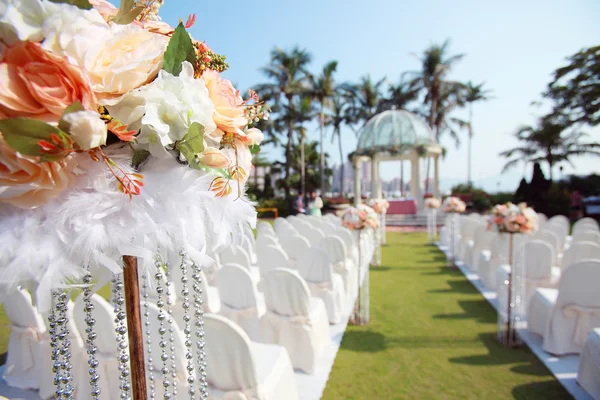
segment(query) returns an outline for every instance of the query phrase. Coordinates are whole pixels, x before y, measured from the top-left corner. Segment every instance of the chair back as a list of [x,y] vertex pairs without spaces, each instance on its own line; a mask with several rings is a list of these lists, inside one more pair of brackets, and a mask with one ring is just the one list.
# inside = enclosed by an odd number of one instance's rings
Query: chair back
[[559,291],[557,301],[557,306],[561,307],[567,305],[577,305],[583,307],[596,308],[600,307],[600,295],[598,295],[598,282],[600,282],[600,260],[585,260],[572,265],[567,268],[563,271],[559,285]]
[[290,258],[297,260],[303,256],[306,253],[311,251],[311,245],[308,240],[304,237],[296,234],[289,237],[284,243],[284,249]]
[[333,265],[330,258],[326,252],[319,247],[303,253],[300,257],[296,265],[296,269],[305,281],[311,283],[326,283],[332,287],[333,283]]
[[551,269],[554,263],[555,257],[555,253],[553,247],[545,241],[539,240],[532,240],[524,245],[524,270],[525,276],[529,279],[539,279],[550,278],[551,274]]
[[318,246],[326,252],[329,256],[333,265],[341,262],[345,262],[347,253],[346,247],[342,239],[336,236],[330,236],[321,240]]
[[600,260],[600,244],[597,242],[582,242],[578,241],[571,244],[568,250],[564,253],[562,264],[563,268],[567,268],[574,264],[578,263],[584,260]]
[[204,315],[204,328],[207,346],[205,347],[207,364],[211,366],[207,370],[207,377],[208,383],[223,391],[235,391],[258,388],[258,380],[255,360],[251,347],[251,342],[247,334],[235,323],[219,315]]
[[41,333],[46,331],[46,326],[42,317],[37,310],[32,304],[31,296],[25,289],[19,288],[6,297],[3,305],[5,313],[12,325],[24,328],[32,328]]
[[277,268],[286,268],[290,266],[290,261],[288,256],[282,248],[278,246],[270,245],[264,246],[266,247],[261,247],[260,251],[258,255],[258,265],[261,275],[265,274],[271,270]]
[[250,267],[252,266],[250,255],[248,253],[243,247],[239,246],[233,246],[220,253],[219,258],[222,265],[227,264],[237,264],[242,266],[250,271]]
[[559,238],[557,233],[553,230],[549,229],[548,223],[545,228],[532,235],[534,236],[531,239],[544,241],[550,244],[556,253],[560,252],[561,246]]
[[573,236],[572,243],[583,242],[587,242],[600,243],[600,232],[599,232],[595,230],[580,230],[576,232],[575,232]]
[[278,268],[269,272],[265,275],[263,284],[265,299],[265,303],[268,311],[284,316],[305,316],[309,315],[311,307],[310,301],[311,297],[309,289],[306,283],[297,271],[283,268]]
[[[177,375],[186,379],[189,375],[186,368],[185,347],[185,337],[182,330],[179,327],[177,321],[172,321],[173,333],[172,331],[173,341],[172,345],[175,349],[175,367]],[[155,304],[149,303],[147,310],[149,314],[149,329],[153,332],[158,332],[160,328],[160,323],[158,319],[161,313],[165,316],[165,321],[168,316],[166,310],[161,312],[158,307]],[[155,357],[152,357],[152,365],[154,369],[159,371],[162,367],[162,363],[160,355],[162,351],[160,344],[160,340],[152,340],[150,344],[152,353]]]
[[216,282],[221,302],[225,305],[231,308],[240,309],[255,308],[258,303],[258,291],[250,273],[246,268],[236,264],[225,264],[217,273]]
[[576,235],[578,232],[591,230],[592,231],[599,231],[600,229],[598,224],[596,220],[592,218],[588,217],[586,217],[578,220],[574,223],[573,228],[573,235]]

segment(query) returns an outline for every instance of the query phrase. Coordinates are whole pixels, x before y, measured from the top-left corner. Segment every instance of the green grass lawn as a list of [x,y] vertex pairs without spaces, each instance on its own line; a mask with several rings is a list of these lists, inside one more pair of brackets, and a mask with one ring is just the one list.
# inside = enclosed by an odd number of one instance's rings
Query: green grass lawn
[[460,272],[446,269],[444,256],[435,247],[425,245],[425,235],[418,233],[387,233],[388,244],[383,250],[383,266],[371,268],[371,322],[365,327],[350,326],[346,332],[324,393],[323,399],[563,399],[571,397],[527,347],[509,350],[497,343],[495,336],[496,312]]

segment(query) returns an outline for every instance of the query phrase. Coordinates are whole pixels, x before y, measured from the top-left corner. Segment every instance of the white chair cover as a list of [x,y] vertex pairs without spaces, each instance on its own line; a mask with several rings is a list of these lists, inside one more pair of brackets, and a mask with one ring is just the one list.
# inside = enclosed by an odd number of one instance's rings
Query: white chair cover
[[591,242],[600,244],[600,232],[599,232],[595,230],[581,230],[573,234],[572,239],[572,243],[583,242]]
[[304,237],[296,234],[292,235],[284,242],[283,247],[285,251],[291,259],[297,260],[301,258],[305,254],[311,251],[311,246],[309,241]]
[[259,234],[259,235],[256,242],[257,250],[257,256],[260,251],[260,249],[266,247],[264,246],[271,245],[280,246],[280,243],[278,237],[273,234],[269,233],[267,234]]
[[262,276],[263,276],[271,270],[277,268],[288,268],[292,267],[291,261],[288,256],[282,248],[278,246],[272,245],[267,245],[267,246],[259,248],[258,259],[258,267]]
[[344,282],[341,275],[333,272],[333,265],[329,257],[325,251],[319,248],[316,248],[304,253],[296,264],[296,268],[301,276],[306,282],[313,296],[317,297],[322,299],[325,305],[330,323],[335,324],[341,322],[342,314],[346,300]]
[[[203,306],[204,312],[211,313],[218,313],[221,307],[221,303],[218,288],[215,286],[209,286],[207,279],[203,271],[200,271],[200,287],[202,292]],[[173,283],[175,300],[172,304],[172,307],[174,318],[180,325],[183,323],[183,316],[185,312],[181,304],[183,297],[181,293],[183,289],[183,285],[181,281],[183,275],[179,265],[170,265],[169,266],[171,274],[171,278]],[[188,282],[188,289],[191,293],[191,284]]]
[[508,263],[509,239],[508,234],[497,234],[497,237],[492,244],[489,252],[481,251],[480,258],[478,265],[478,273],[482,282],[488,289],[495,290],[497,287],[496,277],[497,279],[497,268],[500,266]]
[[549,243],[552,247],[556,255],[561,252],[562,247],[561,246],[561,242],[559,238],[559,234],[549,226],[546,226],[546,228],[537,232],[533,236],[533,240],[540,240]]
[[250,228],[243,230],[244,233],[242,237],[241,247],[246,251],[250,258],[251,264],[256,264],[257,259],[256,250],[256,241],[251,231],[249,231]]
[[319,246],[322,249],[327,253],[333,265],[334,272],[340,274],[344,281],[345,293],[352,298],[358,293],[358,268],[351,258],[347,256],[347,250],[343,240],[336,236],[331,236],[322,240]]
[[585,217],[576,221],[573,226],[573,235],[581,231],[591,230],[596,231],[600,230],[598,223],[595,219],[589,217]]
[[595,329],[590,332],[580,356],[579,367],[577,377],[577,381],[581,387],[591,395],[593,399],[600,400],[600,329]]
[[282,346],[255,343],[250,341],[246,333],[233,323],[218,315],[205,315],[204,320],[204,326],[207,345],[206,350],[207,363],[211,366],[207,371],[207,379],[210,386],[210,399],[245,400],[255,399],[264,400],[297,399],[295,376],[287,351]]
[[256,285],[247,269],[235,264],[225,264],[219,271],[217,275],[217,285],[221,301],[221,315],[233,321],[243,329],[253,341],[261,341],[261,334],[260,321],[265,312],[264,298],[258,293]]
[[[174,330],[172,334],[174,341],[173,345],[175,349],[175,369],[176,377],[170,376],[170,380],[176,379],[177,385],[177,389],[181,396],[187,393],[189,388],[188,377],[191,374],[187,371],[187,367],[185,340],[184,332],[179,328],[178,321],[174,320],[172,326]],[[162,367],[162,362],[161,357],[162,349],[159,344],[160,340],[153,339],[150,344],[152,355],[152,364],[154,371],[160,371]],[[160,312],[157,306],[150,303],[148,308],[150,325],[149,329],[154,333],[158,332],[160,325],[158,318]],[[156,398],[163,398],[164,394],[164,388],[161,382],[158,380],[155,385],[155,390]],[[150,381],[147,379],[148,393],[150,393]],[[198,348],[194,342],[193,347],[194,354]],[[193,371],[191,375],[196,377],[197,371]],[[173,362],[169,359],[169,368]],[[146,341],[144,345],[146,349],[148,345]],[[166,310],[162,313],[167,316]],[[182,318],[180,323],[184,323]]]
[[497,232],[490,231],[486,230],[480,235],[482,236],[475,237],[474,246],[471,252],[471,259],[470,264],[473,271],[478,271],[481,252],[485,251],[489,252],[492,246],[492,243],[496,240],[498,236]]
[[542,213],[537,213],[537,215],[538,227],[543,228],[543,226],[547,223],[548,219],[546,215]]
[[272,225],[270,223],[263,221],[259,221],[257,224],[257,232],[258,234],[268,232],[275,234],[275,232]]
[[569,266],[584,260],[589,260],[593,259],[600,260],[600,244],[593,242],[575,242],[570,245],[567,251],[566,250],[562,262],[562,268],[566,268]]
[[339,237],[343,240],[346,247],[347,254],[346,255],[351,258],[355,265],[358,265],[358,259],[359,255],[358,246],[354,234],[348,229],[344,227],[340,227],[335,231],[335,235]]
[[[32,304],[30,295],[25,289],[18,289],[6,298],[4,305],[4,310],[11,324],[8,342],[8,353],[3,378],[9,386],[25,389],[38,389],[40,385],[41,374],[45,372],[42,368],[43,360],[40,343],[46,330],[43,320]],[[45,373],[52,374],[51,369]],[[47,347],[47,353],[51,352]]]
[[560,219],[556,220],[551,219],[544,226],[543,230],[545,231],[549,230],[556,234],[558,241],[558,248],[556,249],[559,253],[563,250],[566,240],[567,236],[569,235],[570,225],[569,223],[565,224],[564,220]]
[[481,224],[480,222],[472,223],[472,231],[468,240],[463,237],[461,241],[461,246],[460,259],[470,270],[474,270],[473,254],[477,247],[477,243],[480,242],[484,234],[488,232],[487,229],[487,225]]
[[267,274],[264,278],[265,301],[267,306],[267,313],[265,314],[263,326],[264,337],[267,342],[281,345],[287,349],[294,367],[310,374],[314,372],[320,353],[329,340],[329,327],[327,313],[322,300],[311,296],[308,287],[297,271],[286,269],[275,269]]
[[580,352],[587,336],[592,328],[600,327],[600,297],[598,293],[598,282],[600,282],[600,261],[592,260],[581,262],[570,266],[563,271],[558,289],[537,289],[529,305],[528,318],[528,327],[531,332],[543,335],[543,349],[549,353],[559,355]]
[[[98,385],[103,399],[112,400],[116,400],[120,398],[119,381],[117,355],[117,335],[115,331],[116,327],[114,310],[110,304],[99,295],[95,294],[91,296],[91,302],[94,306],[93,317],[95,320],[95,331],[97,335],[95,343],[98,350],[96,354],[96,358],[99,363],[97,368],[99,377]],[[88,372],[88,367],[73,371],[74,378],[78,383],[77,387],[76,400],[90,400],[94,398],[91,395],[91,387],[89,383],[90,379]],[[76,299],[74,306],[74,318],[79,332],[85,332],[87,326],[85,320],[86,316],[84,310],[83,294]]]
[[526,306],[537,288],[552,288],[557,286],[559,277],[557,273],[553,273],[553,263],[555,259],[555,255],[554,250],[551,245],[544,241],[533,240],[524,245],[524,254],[525,296],[524,300]]
[[233,246],[224,251],[219,255],[220,261],[222,265],[229,264],[235,264],[239,265],[243,267],[249,271],[253,279],[257,282],[260,280],[260,271],[258,267],[253,266],[250,256],[244,248],[240,246]]

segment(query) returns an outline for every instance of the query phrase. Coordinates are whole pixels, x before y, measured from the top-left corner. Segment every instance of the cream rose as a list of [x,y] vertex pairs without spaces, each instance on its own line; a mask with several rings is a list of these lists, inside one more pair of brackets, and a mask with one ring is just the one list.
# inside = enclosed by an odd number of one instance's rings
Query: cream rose
[[199,163],[205,166],[213,168],[226,168],[230,166],[230,161],[226,155],[220,150],[216,148],[212,147],[207,147],[202,153],[198,155],[198,159]]
[[106,144],[107,134],[107,128],[105,123],[97,112],[84,110],[70,113],[64,116],[63,119],[66,123],[70,125],[69,129],[69,133],[82,150],[87,150],[101,146]]
[[208,70],[203,73],[202,78],[205,82],[211,99],[215,107],[215,111],[213,115],[214,120],[218,128],[225,132],[233,132],[244,136],[242,129],[248,122],[244,115],[244,102],[239,93],[233,86],[230,80],[222,79],[217,71]]
[[248,141],[248,145],[252,146],[253,145],[260,145],[260,144],[264,139],[264,135],[262,131],[256,128],[251,128],[245,131]]
[[78,163],[74,157],[70,156],[59,162],[40,162],[38,157],[23,156],[16,152],[0,136],[0,202],[11,204],[20,208],[34,208],[44,204],[51,199],[57,196],[75,182],[75,172]]

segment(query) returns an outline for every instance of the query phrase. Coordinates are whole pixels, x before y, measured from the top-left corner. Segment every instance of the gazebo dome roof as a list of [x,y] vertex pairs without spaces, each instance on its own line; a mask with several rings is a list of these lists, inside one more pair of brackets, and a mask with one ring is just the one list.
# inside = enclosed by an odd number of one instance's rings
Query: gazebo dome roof
[[357,146],[356,154],[365,154],[375,152],[383,152],[388,151],[395,152],[404,151],[422,145],[428,145],[437,144],[432,131],[427,124],[416,115],[404,110],[388,110],[376,115],[369,120],[361,131]]

